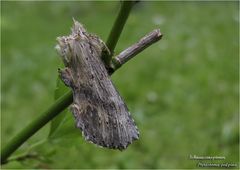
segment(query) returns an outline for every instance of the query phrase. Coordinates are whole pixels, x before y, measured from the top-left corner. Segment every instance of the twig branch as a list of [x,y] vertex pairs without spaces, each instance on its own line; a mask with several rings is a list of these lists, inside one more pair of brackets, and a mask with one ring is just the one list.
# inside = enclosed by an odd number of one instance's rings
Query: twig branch
[[[1,156],[1,164],[6,162],[7,158],[30,137],[41,128],[56,116],[59,114],[67,107],[72,103],[72,92],[70,91],[64,95],[57,100],[46,112],[44,112],[37,118],[21,131],[2,149]],[[143,50],[155,42],[156,42],[161,39],[162,35],[159,30],[155,30],[150,33],[142,38],[139,42],[133,45],[122,52],[113,59],[114,67],[114,71],[115,71],[119,68],[125,63],[135,56]],[[108,73],[111,74],[113,73]]]
[[7,158],[18,148],[29,138],[34,134],[41,128],[56,116],[59,114],[71,104],[73,100],[72,92],[70,91],[68,92],[57,100],[56,100],[54,104],[44,112],[42,113],[34,120],[27,126],[18,133],[15,137],[11,139],[8,143],[1,151],[1,164],[6,163]]
[[146,35],[136,43],[126,49],[112,59],[112,69],[115,70],[122,66],[125,63],[142,51],[146,48],[148,47],[162,38],[162,33],[161,35],[160,29],[155,29],[157,30],[154,30],[148,34]]
[[[45,112],[42,113],[34,120],[27,126],[23,129],[15,136],[9,141],[6,146],[2,148],[1,153],[1,164],[6,163],[9,156],[16,150],[29,138],[33,135],[41,128],[55,117],[61,113],[65,109],[73,102],[73,95],[71,91],[69,91],[57,100],[56,100],[54,104],[48,108]],[[111,54],[110,56],[108,55],[102,57],[105,63],[108,63],[105,65],[109,65],[110,61],[111,61],[112,55],[116,45],[124,26],[127,19],[134,3],[136,2],[132,1],[123,1],[121,7],[121,8],[116,19],[110,33],[106,44],[110,50]]]
[[123,1],[121,5],[121,8],[115,21],[108,38],[106,42],[106,44],[110,52],[110,55],[102,54],[105,56],[102,56],[103,60],[105,63],[105,65],[109,66],[114,52],[114,50],[118,41],[125,24],[132,8],[133,6],[136,2],[134,1]]
[[[2,149],[1,156],[1,164],[6,162],[7,158],[19,147],[29,138],[41,128],[50,121],[56,116],[60,114],[63,110],[71,104],[73,100],[72,97],[72,92],[70,91],[64,95],[57,100],[55,102],[46,112],[44,112],[21,131]],[[113,70],[115,71],[132,58],[149,46],[154,43],[161,39],[162,35],[159,30],[155,30],[145,36],[137,43],[128,48],[122,52],[113,59],[114,68]],[[110,75],[114,73],[112,72],[111,71]]]
[[[27,126],[23,129],[13,138],[9,142],[1,151],[1,164],[2,164],[6,163],[9,156],[16,150],[29,138],[33,135],[41,128],[50,121],[56,116],[58,115],[71,104],[73,100],[73,96],[71,91],[69,91],[57,100],[56,100],[54,104],[47,109],[46,111],[42,113],[34,120]],[[114,68],[114,72],[115,71],[121,66],[133,57],[146,48],[155,42],[159,40],[162,36],[159,30],[155,30],[141,39],[139,42],[128,48],[121,53],[113,59]],[[117,31],[120,33],[111,33],[110,38],[111,36],[110,40],[116,38],[116,40],[107,41],[115,44],[111,46],[112,53],[114,49],[121,32],[121,31],[115,29],[111,29]],[[123,26],[118,29],[122,30],[124,24],[123,22]],[[117,34],[119,35],[116,37],[113,36]],[[111,75],[113,72],[108,73]],[[123,21],[126,22],[126,19]]]

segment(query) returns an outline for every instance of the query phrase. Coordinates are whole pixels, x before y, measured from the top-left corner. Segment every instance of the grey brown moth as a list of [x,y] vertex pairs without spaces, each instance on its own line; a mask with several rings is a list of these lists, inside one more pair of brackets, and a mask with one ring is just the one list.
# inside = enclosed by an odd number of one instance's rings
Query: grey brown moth
[[134,121],[131,117],[127,107],[123,100],[114,86],[111,80],[107,70],[101,58],[102,50],[108,51],[106,46],[100,38],[87,32],[83,26],[78,22],[74,20],[74,24],[72,29],[72,33],[68,36],[57,37],[58,44],[56,47],[64,63],[65,67],[64,69],[59,69],[60,78],[62,79],[66,86],[71,87],[73,94],[73,103],[70,108],[70,109],[74,116],[76,121],[76,126],[81,130],[83,135],[86,140],[103,147],[122,150],[127,148],[128,145],[139,138],[139,133]]

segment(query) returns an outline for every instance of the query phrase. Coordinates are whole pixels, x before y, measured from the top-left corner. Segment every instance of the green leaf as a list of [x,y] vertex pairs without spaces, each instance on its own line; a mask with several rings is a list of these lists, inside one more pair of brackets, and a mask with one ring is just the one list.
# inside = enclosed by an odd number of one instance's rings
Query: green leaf
[[50,137],[50,139],[56,141],[54,142],[60,141],[57,139],[60,139],[62,141],[63,138],[67,139],[74,138],[81,136],[81,131],[75,127],[75,121],[73,115],[68,110],[64,117],[64,118],[60,124]]
[[25,169],[26,168],[24,164],[23,164],[19,161],[11,161],[6,164],[2,165],[2,168],[5,169]]
[[[51,125],[49,135],[48,137],[51,138],[55,138],[56,136],[56,134],[59,130],[62,125],[66,122],[66,118],[68,114],[70,114],[71,113],[67,110],[69,109],[65,109],[65,110],[51,121]],[[69,91],[69,87],[68,89],[59,77],[57,79],[56,88],[54,94],[54,99],[56,100],[68,91]]]
[[[49,134],[48,138],[52,140],[54,139],[54,140],[62,138],[67,136],[69,139],[69,137],[73,137],[81,135],[81,134],[77,128],[75,128],[75,121],[72,114],[67,107],[61,114],[60,114],[51,121],[51,125]],[[54,93],[54,99],[56,100],[63,95],[69,91],[69,88],[66,86],[65,85],[60,78],[59,76],[57,79],[55,92]],[[60,67],[62,66],[61,64]]]

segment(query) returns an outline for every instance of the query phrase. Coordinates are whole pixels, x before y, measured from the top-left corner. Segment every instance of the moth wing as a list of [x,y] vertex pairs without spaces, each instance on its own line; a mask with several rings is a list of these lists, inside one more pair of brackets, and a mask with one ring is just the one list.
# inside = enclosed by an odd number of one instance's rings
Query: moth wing
[[72,34],[71,36],[60,38],[59,46],[62,51],[63,57],[67,63],[65,64],[66,68],[60,71],[60,76],[67,86],[71,87],[73,92],[73,103],[71,106],[71,110],[76,120],[77,127],[82,130],[83,135],[85,139],[98,145],[104,147],[121,150],[126,148],[130,144],[139,137],[139,132],[130,114],[126,105],[116,89],[115,88],[101,59],[101,54],[102,44],[97,42],[96,37],[92,38],[80,24],[80,27],[76,21],[74,27]]
[[101,146],[110,148],[115,149],[120,149],[120,150],[124,149],[135,140],[138,139],[139,133],[137,128],[133,120],[130,115],[126,106],[123,102],[120,96],[116,96],[115,102],[109,98],[109,100],[104,100],[104,101],[99,98],[97,99],[95,94],[95,90],[87,87],[82,87],[79,94],[77,98],[82,101],[80,105],[74,103],[71,108],[72,111],[76,120],[77,127],[81,129],[85,139],[94,143]]
[[81,49],[81,52],[78,51],[77,55],[81,54],[81,57],[89,58],[83,62],[82,60],[83,65],[80,66],[81,70],[78,71],[85,74],[81,76],[86,76],[87,81],[83,78],[84,81],[79,81],[79,88],[75,88],[74,93],[74,103],[78,105],[73,105],[73,113],[76,119],[77,127],[81,129],[86,140],[90,141],[98,145],[105,147],[122,150],[126,148],[134,140],[138,139],[139,133],[137,128],[132,118],[131,117],[127,107],[123,100],[114,86],[108,74],[106,69],[99,56],[94,54],[99,54],[93,49],[92,53],[84,52],[85,49]]

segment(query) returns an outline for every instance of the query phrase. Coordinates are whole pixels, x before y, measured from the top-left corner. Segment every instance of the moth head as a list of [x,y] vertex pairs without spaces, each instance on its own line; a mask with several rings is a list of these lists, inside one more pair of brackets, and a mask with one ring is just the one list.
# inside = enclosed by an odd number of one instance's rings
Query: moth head
[[73,22],[74,22],[73,26],[71,30],[72,30],[72,34],[73,38],[80,40],[86,40],[88,35],[86,30],[81,23],[80,23],[73,18]]
[[63,36],[61,37],[57,37],[57,42],[58,42],[56,46],[55,47],[56,50],[61,57],[63,61],[65,66],[67,66],[70,61],[71,57],[71,48],[70,44],[72,40],[71,41],[71,37],[67,36]]

